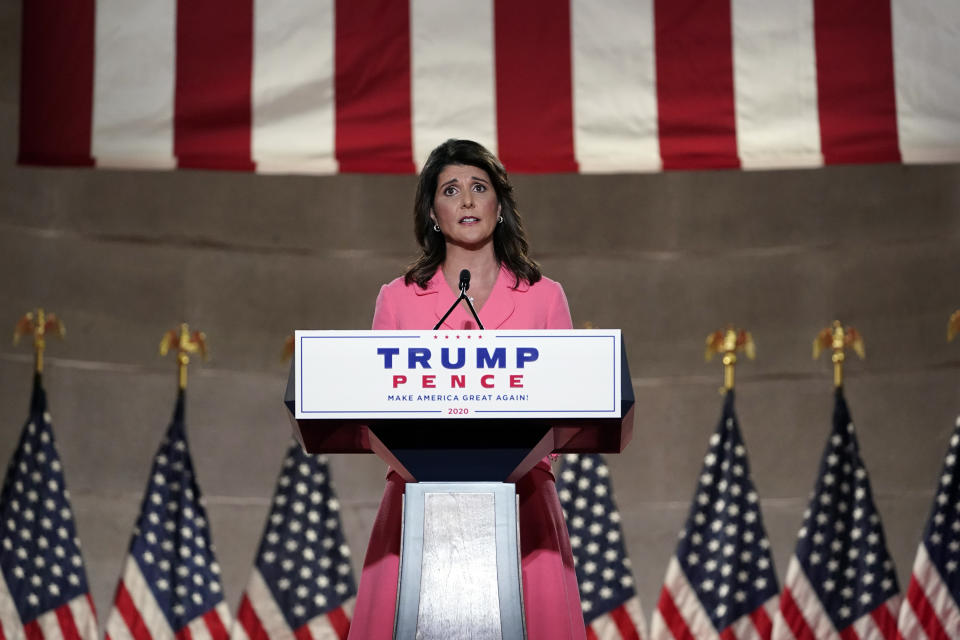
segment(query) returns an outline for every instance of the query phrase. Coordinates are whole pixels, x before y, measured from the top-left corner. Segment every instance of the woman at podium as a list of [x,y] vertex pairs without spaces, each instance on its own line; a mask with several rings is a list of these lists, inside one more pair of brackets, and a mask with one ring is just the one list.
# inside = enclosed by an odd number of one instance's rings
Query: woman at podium
[[[572,321],[561,284],[543,276],[537,264],[528,256],[528,244],[512,188],[501,162],[484,147],[472,141],[450,139],[434,149],[420,175],[414,206],[415,235],[421,253],[405,274],[382,287],[376,301],[373,330],[417,330],[433,328],[458,298],[460,273],[469,269],[471,301],[485,329],[572,329]],[[585,632],[571,547],[549,463],[545,459],[517,482],[524,608],[528,640],[585,639]],[[404,480],[391,469],[367,549],[349,639],[376,640],[392,638],[399,568]],[[464,301],[444,320],[444,329],[466,330],[479,328]]]

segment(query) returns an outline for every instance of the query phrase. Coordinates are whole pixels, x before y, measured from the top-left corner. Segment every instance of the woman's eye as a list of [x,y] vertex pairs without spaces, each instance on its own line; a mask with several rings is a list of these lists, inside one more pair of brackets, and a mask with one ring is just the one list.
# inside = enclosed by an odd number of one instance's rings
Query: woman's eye
[[448,186],[443,190],[443,194],[447,196],[451,196],[456,194],[457,193],[457,189],[456,188],[452,186]]
[[474,191],[477,192],[485,192],[487,188],[486,187],[485,185],[481,184],[475,184],[474,187]]

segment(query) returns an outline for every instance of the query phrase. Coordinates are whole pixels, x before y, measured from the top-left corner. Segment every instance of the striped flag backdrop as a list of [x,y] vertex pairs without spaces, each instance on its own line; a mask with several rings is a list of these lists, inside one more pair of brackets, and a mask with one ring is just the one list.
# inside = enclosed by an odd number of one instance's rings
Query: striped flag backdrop
[[228,640],[231,617],[223,597],[219,568],[212,545],[208,521],[187,443],[184,419],[184,391],[178,395],[173,419],[153,461],[145,494],[106,626],[106,640]]
[[305,454],[299,444],[293,444],[287,452],[273,498],[270,512],[251,575],[241,601],[231,636],[232,640],[346,640],[356,593],[356,585],[350,560],[350,551],[343,534],[337,497],[332,487],[327,457]]
[[932,510],[916,554],[906,598],[900,609],[897,640],[945,640],[960,636],[960,480],[957,457],[960,452],[960,417],[958,417],[940,476]]
[[873,499],[867,470],[859,454],[859,445],[842,389],[837,388],[832,429],[824,451],[814,490],[799,533],[794,554],[789,562],[779,609],[774,621],[772,640],[803,640],[809,638],[832,640],[892,640],[896,639],[897,615],[902,602],[893,563],[887,548],[881,520]]
[[193,167],[271,172],[413,172],[432,148],[448,137],[472,138],[492,148],[514,172],[628,172],[666,169],[800,167],[841,163],[960,162],[960,4],[953,0],[451,0],[153,0],[147,3],[118,0],[32,0],[23,3],[20,163],[149,168]]
[[670,559],[657,607],[652,617],[651,634],[652,640],[770,640],[771,621],[779,590],[757,492],[752,481],[747,453],[734,408],[734,391],[726,392],[721,418],[711,438],[686,524],[681,531],[674,556]]
[[0,640],[98,640],[97,623],[60,459],[56,448],[41,377],[37,374],[34,380],[29,416],[9,466],[0,497],[0,539]]
[[587,640],[643,640],[647,639],[645,615],[635,586],[631,563],[624,544],[620,513],[613,499],[613,490],[606,461],[599,454],[566,454],[558,471],[557,490],[569,534],[576,570]]

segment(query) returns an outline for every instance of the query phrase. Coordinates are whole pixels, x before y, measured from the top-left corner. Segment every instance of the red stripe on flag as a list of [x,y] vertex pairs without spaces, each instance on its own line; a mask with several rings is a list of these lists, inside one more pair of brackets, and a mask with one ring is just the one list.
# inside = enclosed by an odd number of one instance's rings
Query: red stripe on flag
[[930,640],[950,640],[948,636],[915,575],[911,577],[907,593],[907,600],[922,628]]
[[203,619],[214,640],[225,640],[229,637],[229,633],[225,627],[216,609],[212,609],[203,614]]
[[854,629],[853,626],[850,626],[838,632],[841,640],[859,640],[859,636]]
[[254,166],[251,160],[251,94],[253,51],[253,0],[205,0],[201,2],[179,0],[176,9],[176,72],[174,110],[174,151],[180,167],[239,170],[252,170]]
[[596,633],[589,624],[586,628],[586,636],[587,640],[600,640]]
[[885,603],[873,610],[870,614],[885,640],[895,640],[897,633],[897,621],[892,614]]
[[723,632],[719,634],[720,640],[737,640],[737,638],[731,627],[727,627]]
[[64,640],[80,640],[81,638],[77,628],[73,617],[73,613],[68,603],[56,608],[55,612]]
[[765,608],[762,605],[749,614],[756,630],[761,638],[770,638],[772,631],[772,622]]
[[246,633],[249,640],[268,640],[268,636],[247,595],[244,592],[237,614],[237,618]]
[[660,598],[658,604],[658,609],[672,634],[675,640],[696,640],[690,631],[684,619],[674,603],[668,590],[664,587],[661,592]]
[[731,13],[729,0],[706,2],[699,0],[654,0],[656,65],[660,147],[664,169],[733,168],[740,166],[737,149],[734,92]]
[[130,633],[135,640],[152,640],[151,635],[122,580],[118,585],[114,605],[121,615]]
[[58,0],[31,0],[22,4],[21,65],[19,150],[18,162],[25,164],[89,166],[93,164],[91,150],[94,68],[95,0],[76,0],[69,2]]
[[814,21],[819,112],[822,151],[826,164],[866,162],[900,162],[897,127],[890,0],[814,0]]
[[178,640],[192,640],[192,633],[189,628],[189,626],[183,626],[180,630],[175,632],[174,637]]
[[313,640],[313,637],[308,628],[308,624],[305,624],[300,627],[294,631],[294,637],[298,640]]
[[85,595],[94,619],[95,621],[97,618],[97,613],[95,605],[89,590]]
[[614,621],[623,639],[624,640],[641,640],[632,620],[624,605],[622,605],[612,610],[610,614]]
[[35,619],[24,625],[24,632],[26,640],[45,640],[39,624],[36,619]]
[[350,621],[345,611],[340,606],[326,614],[331,625],[341,640],[346,640],[350,627]]
[[4,628],[3,621],[4,620],[0,619],[0,640],[6,640],[6,636],[4,632]]
[[378,0],[367,2],[337,0],[335,8],[335,87],[336,125],[335,137],[336,155],[341,172],[411,173],[415,171],[412,155],[412,122],[410,60],[410,8],[407,0]]
[[780,610],[788,627],[796,640],[816,640],[814,635],[792,595],[791,590],[786,586],[782,592],[780,600]]
[[498,155],[508,170],[522,172],[576,172],[577,164],[574,156],[571,33],[569,3],[559,3],[552,0],[527,0],[523,2],[494,0],[495,56],[498,142]]

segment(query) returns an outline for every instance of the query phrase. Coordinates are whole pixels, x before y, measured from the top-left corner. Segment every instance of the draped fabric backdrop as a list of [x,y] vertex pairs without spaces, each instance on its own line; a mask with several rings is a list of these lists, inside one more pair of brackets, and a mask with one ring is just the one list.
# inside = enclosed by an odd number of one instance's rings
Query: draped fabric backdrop
[[803,167],[842,163],[960,162],[960,5],[954,0],[553,0],[154,0],[148,3],[119,0],[32,0],[24,3],[19,159],[24,164],[146,168],[183,167],[293,173],[414,172],[434,146],[448,137],[472,138],[492,148],[513,172],[634,172],[667,169]]

